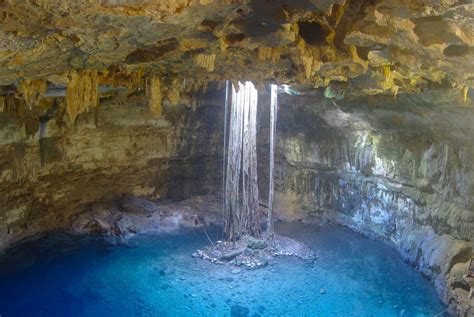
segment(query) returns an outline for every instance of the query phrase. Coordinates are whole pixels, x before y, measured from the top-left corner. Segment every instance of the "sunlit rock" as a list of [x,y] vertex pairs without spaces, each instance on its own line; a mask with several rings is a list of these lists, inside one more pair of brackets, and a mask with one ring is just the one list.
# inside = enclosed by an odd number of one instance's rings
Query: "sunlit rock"
[[[445,310],[460,317],[473,315],[471,284],[466,274],[474,252],[474,68],[473,4],[469,1],[331,0],[272,1],[172,0],[36,1],[2,0],[0,28],[0,250],[20,268],[38,268],[32,253],[16,258],[8,251],[29,238],[59,230],[75,234],[69,238],[59,235],[65,249],[93,235],[118,247],[149,235],[167,235],[189,230],[203,238],[203,247],[188,260],[239,266],[231,277],[197,282],[191,274],[173,276],[172,270],[157,265],[147,277],[139,276],[139,282],[154,280],[152,293],[174,290],[172,283],[192,280],[196,285],[218,280],[224,284],[230,302],[208,301],[204,315],[272,315],[298,315],[308,302],[306,294],[330,301],[343,295],[334,285],[293,285],[288,281],[280,283],[292,302],[280,312],[233,300],[252,293],[247,289],[235,291],[233,281],[247,278],[247,269],[259,268],[269,276],[286,277],[276,266],[277,257],[310,250],[279,236],[275,245],[268,236],[260,236],[266,226],[277,222],[311,223],[312,228],[329,223],[350,227],[343,245],[351,246],[354,231],[386,244],[427,279],[445,305],[429,311],[433,316]],[[363,291],[355,295],[381,316],[423,313],[397,303],[366,297]],[[178,297],[188,305],[175,315],[200,314],[191,303],[200,298],[195,289]],[[63,301],[88,306],[81,296],[89,291],[66,289],[55,303]],[[123,308],[130,315],[165,315],[164,310],[149,311],[144,303],[126,302],[137,310]],[[233,222],[232,245],[220,232],[208,235],[208,225],[220,226]],[[303,312],[316,315],[367,315],[370,309],[360,312],[333,309]],[[298,266],[289,267],[294,281],[312,271],[317,261],[297,275]],[[331,249],[333,237],[322,236],[317,247]],[[240,102],[228,102],[232,93],[224,87],[234,86]],[[6,312],[0,301],[0,315],[29,315],[24,311]],[[361,250],[342,250],[356,260]],[[358,289],[352,283],[365,281],[345,280],[347,290]],[[83,289],[97,291],[99,282],[95,281]],[[313,287],[299,300],[298,289]],[[61,311],[66,315],[77,315],[81,311]],[[280,287],[267,287],[268,296]],[[34,313],[58,314],[47,309]],[[163,286],[159,280],[174,276]],[[95,293],[84,298],[103,298]],[[98,247],[97,255],[107,252]]]

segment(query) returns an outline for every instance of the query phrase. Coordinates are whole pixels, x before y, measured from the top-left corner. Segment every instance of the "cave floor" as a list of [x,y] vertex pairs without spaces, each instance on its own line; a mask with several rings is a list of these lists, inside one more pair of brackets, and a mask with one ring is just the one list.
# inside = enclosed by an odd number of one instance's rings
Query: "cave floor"
[[[174,234],[152,235],[140,235],[130,240],[128,245],[111,245],[96,237],[74,237],[60,233],[50,234],[38,240],[28,242],[8,251],[0,260],[0,315],[5,316],[231,316],[257,316],[431,316],[445,309],[429,282],[401,260],[397,253],[381,243],[367,239],[345,228],[330,225],[319,227],[298,223],[277,223],[276,232],[300,240],[315,250],[318,259],[311,264],[295,257],[285,257],[272,260],[267,267],[256,270],[239,270],[191,257],[192,252],[206,245],[208,241],[202,229],[187,229]],[[221,229],[207,228],[208,233],[215,242],[221,237]]]

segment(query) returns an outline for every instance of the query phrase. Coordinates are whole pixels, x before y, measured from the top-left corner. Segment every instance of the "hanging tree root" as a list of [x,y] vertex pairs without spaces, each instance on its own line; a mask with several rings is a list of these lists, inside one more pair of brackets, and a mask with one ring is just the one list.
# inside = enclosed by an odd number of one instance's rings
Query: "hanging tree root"
[[202,250],[198,250],[191,256],[206,260],[216,264],[229,265],[251,269],[261,268],[267,266],[269,260],[281,256],[292,256],[297,257],[306,261],[313,262],[317,258],[314,252],[303,243],[283,236],[275,235],[274,240],[258,239],[253,237],[247,236],[235,242],[227,242],[219,241],[213,246],[209,246]]

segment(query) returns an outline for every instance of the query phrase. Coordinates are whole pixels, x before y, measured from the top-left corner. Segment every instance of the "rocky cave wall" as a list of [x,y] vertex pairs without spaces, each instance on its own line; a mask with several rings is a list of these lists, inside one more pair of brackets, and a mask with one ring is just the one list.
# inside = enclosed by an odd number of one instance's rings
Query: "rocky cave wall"
[[[443,298],[456,298],[452,294],[466,290],[455,286],[448,297],[444,292],[451,276],[458,285],[459,276],[451,272],[461,272],[474,238],[474,126],[473,117],[474,49],[472,1],[325,0],[277,1],[179,0],[109,0],[97,1],[9,0],[0,3],[0,250],[12,242],[41,231],[69,226],[74,216],[95,202],[111,200],[125,193],[150,199],[176,199],[220,191],[223,110],[221,93],[207,95],[197,108],[194,93],[205,91],[209,82],[242,79],[255,81],[260,90],[267,84],[287,84],[304,93],[300,96],[282,97],[278,123],[275,208],[280,219],[314,221],[331,220],[390,243],[408,260],[434,281]],[[268,174],[268,117],[265,112],[268,96],[261,95],[259,169],[261,201],[265,206]]]
[[422,97],[401,97],[397,99],[384,97],[342,102],[325,99],[320,94],[309,96],[281,97],[277,127],[276,207],[277,216],[282,219],[318,222],[327,220],[345,225],[368,236],[385,241],[399,251],[403,258],[417,267],[422,273],[433,281],[442,299],[449,303],[466,301],[468,287],[458,281],[467,270],[467,262],[473,254],[472,248],[474,239],[474,139],[473,108],[460,106],[445,96],[438,96],[439,102],[426,103]]
[[[307,90],[300,96],[280,95],[276,140],[275,213],[281,220],[318,222],[330,221],[342,224],[371,237],[385,241],[398,250],[404,259],[416,266],[421,272],[433,281],[444,302],[466,307],[467,290],[461,276],[467,269],[467,261],[473,255],[472,244],[474,236],[474,128],[472,121],[472,107],[458,104],[443,91],[431,96],[383,96],[345,100],[326,99],[322,90]],[[6,101],[0,114],[1,126],[0,132],[1,172],[0,249],[35,233],[71,226],[82,211],[91,210],[92,203],[113,201],[125,194],[153,200],[160,199],[182,200],[195,195],[220,194],[222,177],[223,111],[224,92],[216,86],[207,94],[201,95],[198,102],[169,102],[170,96],[159,107],[159,115],[151,115],[150,96],[135,92],[124,99],[115,94],[101,98],[99,108],[78,114],[74,124],[67,119],[62,98],[56,98],[51,109],[35,118],[19,104],[12,108]],[[266,205],[268,186],[268,151],[269,95],[262,90],[259,99],[259,137],[258,152],[260,197],[262,205]]]
[[[10,112],[7,101],[0,115],[0,249],[25,237],[48,230],[68,227],[76,215],[87,208],[91,203],[113,200],[125,194],[154,199],[167,199],[180,200],[190,196],[212,193],[221,178],[222,142],[222,106],[214,107],[208,96],[202,96],[194,110],[189,105],[165,106],[161,117],[150,116],[145,97],[138,95],[122,100],[115,98],[102,98],[99,109],[78,115],[75,125],[68,121],[61,106],[54,107],[52,112],[37,119],[28,117],[28,111],[22,114],[18,105]],[[63,98],[55,98],[58,105]]]

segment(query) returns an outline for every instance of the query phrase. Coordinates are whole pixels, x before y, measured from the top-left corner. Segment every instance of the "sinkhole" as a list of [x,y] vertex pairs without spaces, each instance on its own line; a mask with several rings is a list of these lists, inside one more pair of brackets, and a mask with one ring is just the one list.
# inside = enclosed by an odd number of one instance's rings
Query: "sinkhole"
[[75,316],[173,316],[271,317],[275,316],[434,317],[474,317],[474,53],[473,1],[279,0],[224,1],[210,0],[65,0],[0,0],[0,317]]
[[[366,127],[371,123],[359,107],[349,111],[342,106],[344,98],[333,99],[324,92],[287,84],[258,86],[250,81],[227,81],[212,85],[186,108],[172,104],[165,93],[161,79],[154,79],[144,88],[146,93],[122,97],[147,100],[154,119],[148,118],[142,128],[143,109],[134,113],[126,103],[111,100],[106,120],[126,114],[136,122],[114,121],[123,127],[119,133],[93,116],[101,135],[81,128],[88,120],[80,115],[75,128],[92,141],[82,148],[82,157],[100,160],[97,154],[105,145],[109,164],[125,155],[135,159],[131,167],[119,164],[111,182],[107,184],[108,175],[88,171],[88,186],[82,188],[79,196],[100,194],[104,197],[81,206],[82,210],[73,212],[63,209],[63,220],[51,230],[41,230],[26,239],[18,239],[0,253],[0,316],[246,316],[434,316],[455,311],[439,297],[440,283],[445,279],[431,263],[455,263],[452,270],[467,270],[470,252],[467,245],[438,234],[432,229],[409,222],[418,203],[406,194],[395,191],[384,177],[397,168],[392,158],[394,143],[393,130],[383,126],[395,120],[400,125],[401,118],[380,117],[376,133]],[[45,169],[52,160],[51,149],[61,151],[47,136],[50,128],[45,117],[42,126],[42,165]],[[177,93],[182,98],[191,83],[183,81]],[[130,183],[139,185],[134,191],[122,192]],[[456,287],[469,290],[462,282],[456,281]],[[54,85],[56,99],[62,97]],[[165,125],[173,119],[174,125]]]

